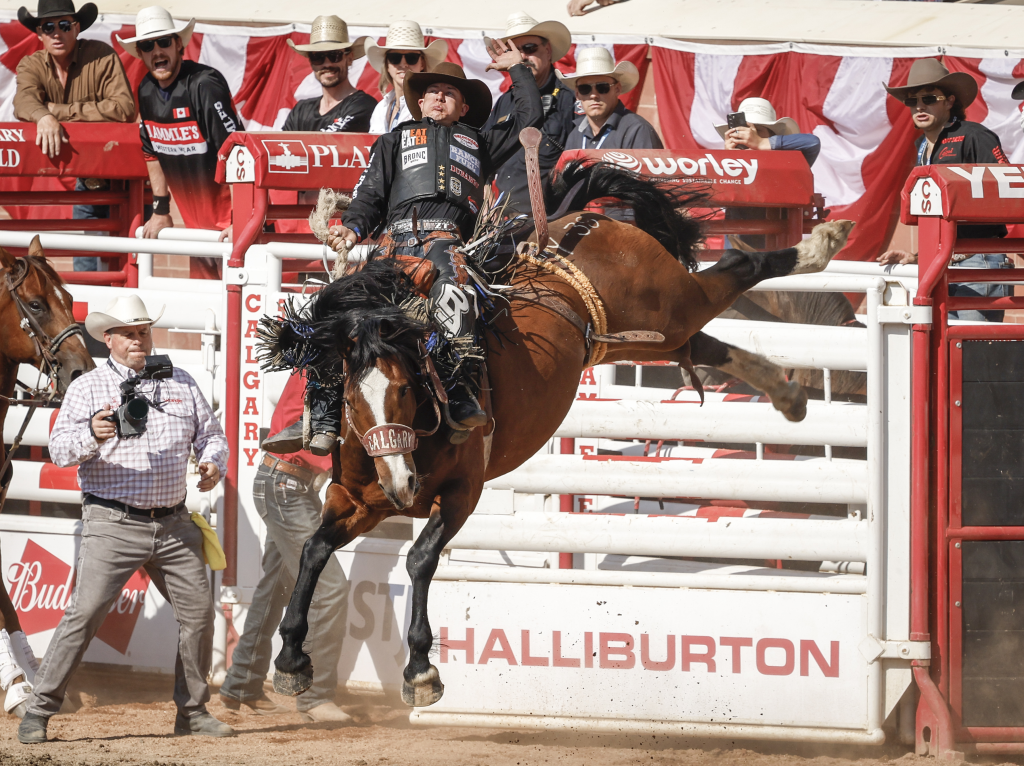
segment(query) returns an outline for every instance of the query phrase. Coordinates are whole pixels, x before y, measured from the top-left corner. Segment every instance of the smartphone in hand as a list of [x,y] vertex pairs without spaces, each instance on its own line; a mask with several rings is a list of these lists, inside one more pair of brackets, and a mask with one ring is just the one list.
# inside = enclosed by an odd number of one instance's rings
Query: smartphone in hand
[[727,117],[727,127],[730,129],[742,127],[747,127],[748,124],[744,112],[736,112],[734,113],[730,113]]

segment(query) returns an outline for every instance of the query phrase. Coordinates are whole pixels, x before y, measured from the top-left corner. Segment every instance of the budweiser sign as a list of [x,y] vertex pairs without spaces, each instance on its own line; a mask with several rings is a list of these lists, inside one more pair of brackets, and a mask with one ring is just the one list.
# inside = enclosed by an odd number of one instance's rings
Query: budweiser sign
[[[34,540],[29,539],[19,561],[11,565],[7,572],[11,599],[26,635],[30,635],[56,628],[69,604],[75,584],[76,575],[73,567],[37,544]],[[122,589],[121,593],[108,610],[108,615],[95,636],[122,654],[126,654],[137,620],[143,611],[150,578],[143,570],[137,570]]]

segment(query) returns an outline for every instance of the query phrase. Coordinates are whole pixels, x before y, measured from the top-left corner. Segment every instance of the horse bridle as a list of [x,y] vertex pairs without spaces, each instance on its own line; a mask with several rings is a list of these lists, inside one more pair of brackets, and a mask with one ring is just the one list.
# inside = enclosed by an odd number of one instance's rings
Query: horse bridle
[[343,405],[347,424],[360,441],[368,456],[372,458],[406,454],[414,452],[418,445],[418,438],[435,434],[443,421],[437,399],[443,396],[446,403],[447,398],[431,359],[424,349],[424,371],[438,394],[428,393],[435,412],[436,423],[432,429],[428,431],[396,423],[387,423],[370,428],[364,434],[360,435],[351,418],[351,409],[346,401]]
[[42,360],[40,369],[55,382],[61,366],[57,358],[61,345],[74,335],[82,336],[81,327],[76,321],[69,325],[52,338],[46,332],[18,294],[18,290],[26,279],[30,266],[26,260],[18,259],[14,266],[6,271],[4,277],[4,284],[21,317],[19,326],[33,342]]

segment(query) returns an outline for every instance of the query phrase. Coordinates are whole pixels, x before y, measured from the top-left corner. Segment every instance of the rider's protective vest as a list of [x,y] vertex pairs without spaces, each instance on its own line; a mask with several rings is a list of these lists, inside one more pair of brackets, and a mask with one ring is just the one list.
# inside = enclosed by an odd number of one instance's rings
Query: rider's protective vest
[[399,155],[396,159],[395,176],[391,189],[389,207],[393,209],[403,203],[442,194],[451,202],[461,206],[476,216],[482,204],[484,180],[482,174],[481,138],[477,130],[460,123],[445,127],[430,120],[400,125]]

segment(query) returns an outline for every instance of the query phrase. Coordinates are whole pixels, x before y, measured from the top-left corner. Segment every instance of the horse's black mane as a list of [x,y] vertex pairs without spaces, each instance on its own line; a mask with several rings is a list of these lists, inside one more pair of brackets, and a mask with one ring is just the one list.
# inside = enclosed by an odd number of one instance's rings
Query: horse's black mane
[[[547,211],[550,216],[565,204],[568,196],[573,193],[566,206],[566,212],[581,210],[591,201],[602,198],[614,198],[620,201],[620,207],[633,209],[637,227],[654,237],[666,250],[691,270],[697,270],[697,260],[695,251],[704,238],[700,221],[680,211],[685,208],[709,206],[710,195],[706,187],[645,179],[639,174],[607,162],[588,160],[575,160],[568,163],[561,172],[552,176],[545,197]],[[574,187],[581,182],[580,188],[573,192]]]

